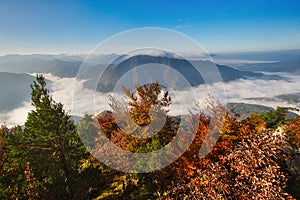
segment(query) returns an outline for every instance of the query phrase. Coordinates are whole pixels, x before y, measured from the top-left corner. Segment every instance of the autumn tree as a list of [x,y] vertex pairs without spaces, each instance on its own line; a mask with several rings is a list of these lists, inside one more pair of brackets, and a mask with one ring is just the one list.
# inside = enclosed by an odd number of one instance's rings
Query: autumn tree
[[285,164],[286,169],[285,169],[288,174],[289,179],[288,180],[288,186],[287,188],[290,193],[292,193],[295,198],[298,199],[300,198],[300,192],[299,188],[300,182],[300,152],[299,154],[300,148],[300,117],[298,114],[295,119],[290,119],[286,125],[282,127],[281,131],[286,133],[288,137],[289,144],[290,144],[292,148],[290,154],[291,152],[291,159],[286,163]]
[[157,192],[156,195],[159,199],[215,199],[287,199],[288,195],[285,190],[287,178],[281,170],[279,163],[281,159],[287,159],[284,150],[288,144],[285,136],[274,135],[272,131],[262,131],[240,142],[231,150],[225,155],[221,156],[218,161],[209,163],[205,168],[201,168],[195,169],[195,175],[189,179],[177,179],[170,185],[163,188],[166,190]]
[[289,143],[291,144],[293,148],[298,149],[300,148],[300,117],[298,114],[294,119],[290,119],[290,120],[283,129],[288,135],[289,139]]
[[[160,199],[247,199],[251,198],[258,199],[277,198],[288,198],[285,187],[287,179],[280,165],[287,156],[285,149],[289,144],[285,135],[277,135],[265,128],[272,123],[266,115],[253,114],[245,118],[241,119],[236,115],[229,113],[223,105],[217,102],[209,101],[208,110],[190,114],[190,116],[181,117],[180,121],[190,118],[199,123],[194,127],[190,127],[190,130],[184,130],[186,135],[190,135],[192,131],[196,133],[195,138],[189,148],[174,162],[163,169],[147,174],[124,174],[126,185],[123,189],[122,198],[139,198],[138,188],[147,188],[147,191],[152,191],[155,198]],[[161,148],[170,142],[178,130],[180,122],[176,117],[168,116],[167,108],[171,101],[166,93],[162,95],[157,83],[139,86],[134,91],[124,88],[123,92],[128,98],[127,103],[119,102],[112,98],[110,105],[113,111],[106,111],[97,116],[96,121],[97,127],[102,130],[111,141],[124,150],[134,152],[149,152]],[[162,119],[163,115],[167,116],[165,124],[156,135],[148,138],[137,138],[134,134],[139,127],[146,127],[143,132],[139,132],[142,136],[148,132],[147,126],[157,119]],[[199,158],[199,151],[202,145],[209,147],[214,145],[204,158]],[[219,133],[217,140],[213,132],[209,132],[212,124]],[[274,124],[286,123],[285,118],[277,117]],[[151,109],[157,109],[161,115],[151,115]],[[279,111],[276,115],[281,116],[285,109]],[[142,196],[147,199],[152,196]],[[158,102],[161,100],[165,101],[165,103]],[[119,163],[125,165],[127,163]]]
[[158,82],[154,82],[156,83],[152,83],[149,85],[138,85],[136,86],[136,90],[137,94],[136,94],[132,92],[128,89],[124,87],[123,88],[123,93],[131,100],[127,103],[130,107],[130,112],[129,110],[130,115],[133,120],[137,125],[142,126],[148,125],[151,121],[150,116],[150,111],[151,109],[155,111],[156,113],[160,112],[164,114],[168,113],[167,112],[166,108],[171,104],[171,99],[168,95],[168,91],[164,93],[162,98],[160,99],[159,100],[159,95],[161,95],[161,90],[160,86]]
[[[123,89],[124,95],[129,99],[126,103],[118,101],[112,97],[110,105],[114,112],[104,111],[96,117],[97,123],[97,127],[110,139],[117,145],[129,151],[136,152],[143,152],[152,151],[161,147],[169,142],[173,138],[177,123],[171,117],[167,115],[168,111],[168,107],[171,103],[171,99],[168,95],[168,92],[162,92],[158,82],[147,85],[137,85],[135,93],[124,87]],[[156,147],[149,145],[149,142],[160,144]],[[153,135],[149,135],[149,132],[153,132]],[[151,126],[147,126],[150,124],[151,122]],[[158,141],[157,143],[153,141]]]
[[[136,153],[144,153],[157,150],[169,143],[176,134],[179,123],[172,117],[168,116],[168,107],[171,103],[171,99],[168,94],[168,92],[163,92],[158,82],[154,82],[146,85],[137,85],[134,92],[124,87],[123,92],[126,98],[127,102],[120,102],[111,96],[110,108],[111,107],[113,111],[105,111],[100,113],[96,118],[96,125],[106,136],[112,142],[126,151],[130,151]],[[123,198],[134,198],[132,188],[147,188],[148,194],[152,194],[153,188],[153,173],[143,174],[138,174],[130,173],[124,175],[123,192]],[[140,158],[136,157],[136,163],[141,163],[142,168],[144,161]],[[119,165],[126,167],[127,162],[123,162]],[[153,162],[155,162],[155,158],[153,158]],[[145,196],[140,198],[146,198]]]
[[[159,199],[247,199],[253,197],[256,199],[273,198],[277,197],[287,198],[286,189],[287,178],[280,165],[288,156],[285,150],[289,146],[286,135],[276,135],[271,131],[266,130],[266,126],[265,122],[259,115],[255,114],[249,116],[243,119],[237,119],[237,115],[231,114],[219,104],[215,104],[209,108],[212,109],[212,113],[223,113],[223,123],[218,140],[211,151],[203,158],[198,157],[199,150],[204,141],[205,136],[214,115],[209,115],[199,112],[199,123],[194,141],[184,154],[174,163],[162,170],[162,173],[156,178],[156,182],[158,189],[154,195]],[[198,114],[194,114],[196,118]]]

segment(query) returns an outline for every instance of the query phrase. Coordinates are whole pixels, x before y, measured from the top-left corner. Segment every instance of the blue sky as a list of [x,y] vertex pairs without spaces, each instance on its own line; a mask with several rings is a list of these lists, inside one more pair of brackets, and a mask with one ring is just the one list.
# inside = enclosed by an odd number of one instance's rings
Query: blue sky
[[64,0],[60,1],[48,0],[39,1],[35,0],[0,0],[0,55],[17,53],[21,54],[40,53],[68,53],[75,54],[88,52],[99,43],[109,37],[122,31],[134,28],[147,27],[160,27],[172,29],[183,33],[193,38],[210,52],[239,51],[257,51],[287,49],[300,49],[300,1],[282,0],[274,1],[260,0],[244,1],[240,0],[216,1],[174,1],[153,0],[121,1]]

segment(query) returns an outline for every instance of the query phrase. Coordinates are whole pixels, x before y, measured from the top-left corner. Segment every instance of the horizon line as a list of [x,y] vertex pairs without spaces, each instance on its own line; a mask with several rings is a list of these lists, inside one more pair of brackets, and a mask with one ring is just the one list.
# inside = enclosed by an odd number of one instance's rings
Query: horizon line
[[[115,53],[113,52],[96,54],[84,53],[85,52],[79,53],[72,53],[64,52],[66,53],[60,52],[62,53],[48,52],[29,52],[27,53],[3,53],[5,54],[0,53],[1,58],[2,57],[7,56],[30,56],[37,55],[56,56],[78,56],[97,55],[111,55],[113,54],[118,55],[122,55],[122,53]],[[300,50],[300,48],[292,48],[290,49],[261,49],[255,50],[251,49],[247,50],[247,49],[222,51],[214,51],[208,52],[208,55],[218,54],[222,54],[241,53],[258,53],[271,52],[290,51],[296,51]],[[192,56],[192,52],[188,52],[191,54]]]

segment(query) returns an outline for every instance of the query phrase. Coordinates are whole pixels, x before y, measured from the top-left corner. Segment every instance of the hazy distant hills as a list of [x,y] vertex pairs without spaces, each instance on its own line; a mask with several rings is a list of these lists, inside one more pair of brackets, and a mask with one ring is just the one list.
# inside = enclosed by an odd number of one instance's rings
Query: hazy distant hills
[[30,85],[33,81],[36,78],[32,76],[27,74],[21,73],[23,74],[1,72],[0,75],[0,93],[1,91],[0,100],[0,112],[3,111],[8,111],[13,109],[19,106],[21,106],[22,102],[26,101],[30,101],[30,96],[31,92]]
[[[85,55],[77,55],[73,56],[69,55],[51,55],[35,54],[33,55],[14,55],[0,56],[0,72],[25,73],[51,73],[56,76],[61,77],[75,77]],[[134,56],[127,59],[122,58],[123,62],[116,64],[112,64],[109,69],[106,70],[106,75],[112,74],[116,75],[116,80],[122,74],[132,68],[133,64],[138,65],[149,63],[158,63],[170,66],[185,76],[189,80],[192,85],[203,84],[203,78],[196,75],[195,70],[193,70],[190,63],[186,60],[169,57],[139,55],[141,56]],[[230,81],[241,78],[249,77],[260,78],[264,78],[263,74],[251,72],[252,71],[266,71],[270,72],[276,68],[276,71],[284,71],[293,72],[294,68],[298,69],[299,60],[290,60],[286,61],[281,61],[277,63],[253,64],[245,65],[235,69],[225,65],[217,65],[224,81]],[[108,55],[91,55],[89,59],[90,65],[97,67],[97,64],[102,65],[110,63],[115,58],[119,56],[115,54],[110,54]],[[198,63],[203,62],[199,65],[207,66],[209,63],[206,61],[190,61]],[[87,75],[81,78],[90,77]],[[237,53],[237,57],[242,56]],[[228,55],[230,59],[232,55]],[[282,66],[287,66],[284,68],[280,67]],[[87,73],[93,73],[92,71]]]
[[296,74],[300,74],[300,48],[295,50],[284,50],[261,52],[249,52],[229,53],[211,54],[212,58],[217,61],[219,60],[222,63],[232,63],[232,66],[235,66],[237,69],[251,71],[274,72],[284,72]]
[[47,58],[49,59],[41,58],[37,57],[36,59],[31,58],[31,59],[20,60],[16,59],[16,61],[12,61],[0,62],[0,71],[4,72],[21,73],[51,73],[56,76],[61,77],[75,77],[80,66],[82,62],[80,61],[69,61],[61,60],[56,58],[52,59]]
[[[246,118],[247,117],[253,114],[262,114],[274,109],[274,108],[266,106],[258,105],[258,104],[240,103],[228,103],[227,106],[226,106],[229,112],[229,113],[234,115],[238,114],[240,119]],[[291,118],[295,118],[296,116],[296,114],[291,111],[288,112],[288,117]]]
[[[30,84],[36,78],[25,73],[51,73],[56,76],[61,77],[76,77],[78,70],[81,65],[85,55],[77,55],[73,56],[67,55],[48,55],[36,54],[34,55],[14,55],[0,56],[0,91],[2,95],[0,97],[0,112],[7,111],[20,106],[22,102],[30,100]],[[130,57],[123,56],[119,61],[112,64],[106,69],[96,89],[103,92],[111,91],[115,84],[124,74],[132,69],[136,66],[150,63],[163,64],[169,66],[184,76],[193,87],[205,83],[203,78],[194,68],[191,63],[201,66],[208,69],[215,64],[208,61],[189,61],[174,57],[143,55],[137,55]],[[291,59],[286,61],[283,60],[276,63],[254,64],[241,66],[239,69],[224,65],[216,65],[221,74],[223,81],[227,82],[239,79],[282,79],[278,76],[271,76],[255,71],[282,72],[289,72],[294,73],[299,72],[299,59]],[[109,55],[92,55],[89,60],[91,67],[82,76],[77,78],[81,79],[98,78],[98,74],[93,72],[100,66],[104,67],[118,56],[114,53]],[[167,71],[164,75],[174,88],[178,88],[182,87],[179,77]],[[150,64],[147,69],[142,69],[145,76],[152,76],[151,73]],[[89,81],[87,81],[85,86],[89,88]]]
[[[117,82],[125,73],[130,71],[135,67],[151,63],[158,64],[162,64],[170,67],[179,72],[179,74],[184,76],[191,86],[196,86],[201,84],[205,84],[204,78],[198,72],[193,66],[192,63],[204,69],[208,74],[215,65],[209,61],[188,61],[183,59],[163,57],[159,56],[141,55],[136,55],[120,62],[120,63],[110,65],[105,71],[102,76],[97,87],[97,90],[103,92],[112,91]],[[154,77],[161,76],[166,82],[171,83],[173,88],[182,88],[182,83],[178,74],[173,73],[170,71],[166,70],[161,74],[157,74],[157,71],[151,71],[151,64],[143,67],[138,73],[133,73],[132,79],[147,79],[147,76]],[[227,82],[243,78],[262,78],[266,77],[264,74],[255,72],[238,70],[224,65],[216,65],[222,77],[223,81]],[[166,75],[171,74],[173,75],[171,77]],[[203,74],[204,77],[207,74]]]
[[296,49],[292,50],[281,50],[271,51],[245,52],[241,52],[223,53],[211,54],[212,59],[217,59],[236,60],[253,60],[272,61],[277,61],[277,62],[281,61],[294,60],[299,59],[300,55],[300,49]]
[[273,72],[286,72],[296,74],[300,74],[300,58],[296,59],[288,60],[286,60],[273,63],[265,63],[247,64],[239,67],[239,69],[244,70],[258,71]]
[[226,106],[230,113],[235,114],[241,115],[239,116],[242,118],[244,118],[254,113],[261,114],[267,112],[271,110],[275,110],[273,108],[265,106],[255,104],[237,103],[228,103]]
[[273,97],[271,97],[265,98],[267,97],[259,98],[247,98],[247,100],[251,100],[268,101],[279,102],[284,101],[290,104],[292,104],[300,106],[300,93],[290,93],[292,94],[287,94],[277,95]]
[[[25,73],[51,73],[59,77],[75,77],[79,68],[81,65],[83,60],[85,59],[86,55],[63,55],[65,54],[55,55],[34,54],[32,55],[10,55],[0,56],[0,72]],[[109,63],[115,58],[119,56],[115,54],[105,54],[101,55],[89,55],[89,65],[105,64]]]

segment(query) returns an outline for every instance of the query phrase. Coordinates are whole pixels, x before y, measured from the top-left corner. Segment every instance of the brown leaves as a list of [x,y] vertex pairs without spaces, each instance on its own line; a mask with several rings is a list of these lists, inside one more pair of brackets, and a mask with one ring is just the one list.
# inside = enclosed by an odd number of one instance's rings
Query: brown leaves
[[244,140],[237,144],[235,148],[225,155],[220,157],[219,161],[209,163],[205,168],[195,168],[191,166],[186,166],[188,171],[185,173],[177,174],[178,179],[172,181],[173,185],[168,187],[164,186],[172,191],[168,197],[175,198],[200,199],[283,199],[287,198],[287,194],[283,191],[286,185],[286,177],[280,170],[280,166],[277,164],[279,159],[284,159],[283,154],[283,150],[284,146],[288,145],[284,136],[275,135],[270,131],[264,131],[257,134],[250,139]]

